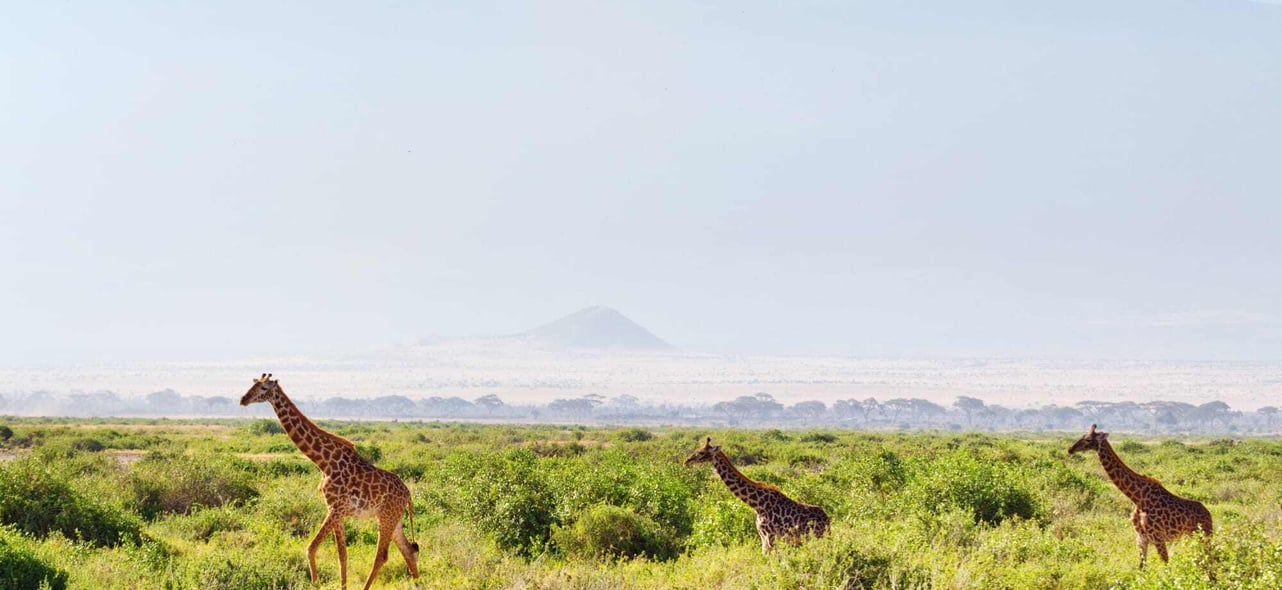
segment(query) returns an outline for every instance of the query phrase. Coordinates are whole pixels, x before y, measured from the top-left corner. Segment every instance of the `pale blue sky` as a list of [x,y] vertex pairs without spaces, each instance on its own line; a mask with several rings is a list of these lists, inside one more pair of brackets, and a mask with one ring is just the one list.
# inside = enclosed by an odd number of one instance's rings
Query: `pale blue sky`
[[1211,2],[557,3],[439,6],[428,3],[221,2],[39,3],[6,7],[0,30],[0,364],[230,358],[260,354],[364,349],[425,335],[477,335],[516,332],[594,303],[613,306],[683,349],[712,352],[1278,360],[1282,351],[1282,5],[1224,0]]

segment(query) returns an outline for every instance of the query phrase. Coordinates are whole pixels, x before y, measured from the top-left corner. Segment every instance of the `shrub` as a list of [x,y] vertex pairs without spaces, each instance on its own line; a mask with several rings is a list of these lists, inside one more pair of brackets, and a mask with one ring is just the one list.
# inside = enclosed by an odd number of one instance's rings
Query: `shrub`
[[383,454],[380,447],[374,443],[359,443],[354,445],[357,454],[371,463],[376,463],[381,460]]
[[1148,447],[1142,443],[1132,440],[1125,440],[1118,445],[1118,450],[1124,453],[1140,453],[1148,451]]
[[538,464],[538,458],[528,449],[519,449],[500,454],[478,456],[456,452],[447,458],[444,477],[448,495],[443,498],[447,509],[461,516],[495,539],[499,546],[530,557],[546,546],[555,518],[553,512],[555,501],[545,479],[546,473]]
[[258,495],[248,475],[232,466],[228,459],[164,454],[153,452],[134,465],[129,477],[136,510],[146,518],[153,519],[161,513],[189,514],[196,506],[215,507],[231,502],[244,502]]
[[686,468],[675,462],[641,461],[625,450],[612,449],[575,458],[548,461],[551,465],[548,481],[557,501],[557,521],[571,522],[595,505],[603,504],[625,508],[656,523],[669,534],[678,537],[690,534],[693,518],[690,503],[694,492],[708,476],[705,471]]
[[186,516],[173,520],[173,525],[186,539],[196,541],[209,541],[216,533],[241,530],[245,528],[239,512],[225,508],[217,508],[199,509]]
[[627,442],[645,442],[653,439],[653,434],[646,430],[639,428],[628,428],[618,432],[616,436],[620,441]]
[[255,436],[268,436],[276,434],[282,434],[285,432],[283,428],[277,420],[269,419],[257,419],[248,423],[245,428],[248,433]]
[[121,510],[96,502],[73,489],[65,477],[50,470],[48,465],[30,460],[20,460],[11,463],[0,470],[0,522],[41,538],[56,530],[71,540],[86,542],[98,546],[113,546],[125,541],[135,541],[141,538],[140,523]]
[[11,439],[13,435],[13,431],[9,426],[5,425],[0,425],[0,442],[6,442]]
[[817,432],[805,434],[799,439],[801,442],[812,443],[831,444],[837,441],[836,435],[830,433]]
[[197,554],[177,561],[170,571],[162,587],[178,590],[278,590],[301,589],[310,587],[305,559],[300,551],[259,546],[252,551],[243,551],[227,553]]
[[55,568],[38,559],[29,549],[17,544],[11,544],[4,534],[0,531],[0,588],[15,590],[35,590],[42,587],[54,590],[65,590],[68,579],[67,572]]
[[285,532],[295,537],[303,537],[314,533],[326,515],[326,508],[319,494],[303,494],[291,488],[276,488],[260,499],[257,504],[258,511],[266,516],[268,520],[282,527]]
[[787,588],[838,588],[844,590],[856,590],[868,588],[921,588],[930,587],[928,574],[912,563],[897,558],[885,548],[867,546],[863,539],[855,538],[837,529],[827,538],[809,542],[805,551],[779,551],[779,564],[757,580],[761,587]]
[[577,557],[600,558],[626,558],[645,556],[654,559],[666,559],[676,555],[675,544],[671,538],[661,532],[655,523],[624,508],[606,505],[597,505],[588,510],[571,527],[554,527],[552,537],[553,543],[568,555]]
[[719,545],[725,546],[736,545],[759,539],[755,526],[755,514],[747,505],[727,493],[712,496],[703,496],[695,507],[695,518],[687,544],[692,547]]
[[91,452],[99,452],[105,449],[105,445],[97,439],[85,437],[83,438],[78,438],[72,441],[71,448],[78,451]]
[[1038,506],[1031,492],[1020,486],[1010,467],[979,460],[969,455],[953,453],[919,465],[909,487],[910,495],[922,506],[935,506],[941,504],[959,509],[971,514],[976,522],[996,524],[1010,517],[1033,518],[1038,515]]

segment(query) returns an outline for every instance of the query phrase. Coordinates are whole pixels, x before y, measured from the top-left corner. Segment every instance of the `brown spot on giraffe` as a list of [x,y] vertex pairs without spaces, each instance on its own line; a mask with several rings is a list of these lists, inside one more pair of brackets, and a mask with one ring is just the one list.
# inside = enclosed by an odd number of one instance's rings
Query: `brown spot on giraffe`
[[1137,535],[1137,544],[1140,550],[1140,570],[1144,567],[1149,543],[1153,544],[1164,563],[1168,561],[1167,543],[1183,536],[1198,533],[1205,544],[1213,533],[1212,516],[1202,503],[1177,496],[1167,490],[1154,478],[1140,474],[1132,470],[1120,459],[1107,440],[1108,432],[1096,431],[1096,425],[1092,424],[1090,431],[1068,449],[1069,454],[1093,450],[1097,451],[1101,464],[1111,480],[1135,505],[1131,520]]
[[368,589],[387,559],[389,544],[394,541],[405,559],[411,576],[417,579],[418,544],[409,542],[404,533],[402,519],[408,510],[412,526],[413,518],[411,496],[407,486],[394,474],[376,467],[357,454],[354,445],[348,440],[323,430],[306,418],[285,394],[277,381],[266,373],[257,379],[240,401],[242,406],[264,401],[271,404],[287,434],[304,455],[314,462],[323,473],[319,488],[328,506],[328,513],[307,549],[310,576],[313,583],[317,583],[316,551],[326,536],[332,533],[335,538],[340,565],[341,587],[346,589],[347,567],[344,519],[348,517],[377,519],[379,528],[378,543],[374,563],[364,588]]
[[762,542],[763,553],[769,553],[773,548],[775,540],[781,538],[792,543],[799,543],[807,535],[822,537],[829,529],[830,519],[821,507],[797,502],[787,497],[777,487],[749,479],[734,466],[719,446],[712,446],[710,436],[701,448],[697,450],[683,463],[687,466],[698,463],[711,462],[714,469],[732,494],[750,506],[757,515],[756,526]]

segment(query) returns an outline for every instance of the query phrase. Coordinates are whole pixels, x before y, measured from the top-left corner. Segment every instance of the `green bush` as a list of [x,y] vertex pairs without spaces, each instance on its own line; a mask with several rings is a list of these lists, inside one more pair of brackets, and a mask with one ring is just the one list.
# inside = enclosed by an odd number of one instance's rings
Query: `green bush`
[[102,442],[94,438],[84,437],[72,440],[71,448],[78,451],[89,452],[100,452],[106,448]]
[[37,537],[43,537],[54,531],[58,531],[67,538],[100,546],[114,546],[126,541],[135,541],[141,538],[140,523],[122,510],[96,502],[73,489],[66,477],[51,470],[48,464],[29,459],[14,461],[0,469],[0,521]]
[[276,434],[284,434],[285,431],[278,421],[273,419],[257,419],[246,424],[245,428],[248,433],[255,436],[268,436]]
[[233,466],[230,459],[225,457],[195,457],[152,452],[132,467],[130,475],[130,483],[135,509],[147,519],[153,519],[162,513],[188,514],[197,506],[214,507],[229,503],[240,503],[258,496],[249,475]]
[[14,434],[12,430],[9,426],[5,425],[0,425],[0,442],[6,442],[10,440]]
[[695,507],[695,517],[691,533],[688,539],[688,545],[693,547],[710,546],[732,546],[759,540],[755,525],[756,518],[755,513],[745,504],[725,491],[724,493],[703,496]]
[[178,517],[173,521],[173,526],[188,540],[205,542],[210,540],[213,536],[221,532],[244,530],[245,526],[238,508],[221,507],[200,509],[194,511],[189,515]]
[[288,534],[295,537],[305,537],[314,533],[326,515],[326,507],[321,496],[310,492],[304,493],[289,487],[283,487],[272,490],[258,500],[256,510],[277,527],[281,528]]
[[617,439],[624,442],[641,442],[648,441],[653,439],[653,434],[645,429],[637,428],[628,428],[618,432],[616,435]]
[[959,452],[941,456],[932,461],[919,465],[909,485],[909,495],[921,506],[937,507],[941,505],[962,510],[970,514],[977,523],[995,524],[1012,517],[1031,519],[1038,516],[1039,508],[1033,494],[1021,485],[1021,478],[1009,467],[989,461],[983,461]]
[[304,555],[295,548],[271,548],[259,546],[250,551],[224,552],[209,554],[198,554],[179,560],[169,571],[163,587],[175,590],[283,590],[311,588]]
[[583,514],[571,527],[553,527],[552,542],[569,556],[592,558],[628,558],[644,556],[654,559],[666,559],[676,556],[676,545],[672,539],[660,531],[655,523],[624,508],[606,505],[596,505]]
[[69,577],[66,572],[48,565],[33,554],[30,550],[16,543],[11,543],[4,531],[0,531],[0,587],[9,590],[35,590],[43,587],[52,590],[65,590]]
[[455,453],[447,458],[444,472],[445,496],[441,496],[447,512],[458,514],[495,539],[499,546],[528,556],[536,554],[546,546],[551,532],[551,526],[557,522],[553,513],[555,501],[545,479],[546,474],[538,463],[538,459],[529,449],[518,449],[499,454],[478,455]]
[[671,535],[681,537],[688,535],[692,529],[693,515],[690,504],[695,490],[700,489],[707,478],[706,472],[686,468],[677,462],[642,460],[625,450],[611,449],[579,457],[547,461],[550,485],[555,494],[557,521],[570,522],[595,505],[602,504],[626,508],[656,523]]
[[378,463],[382,458],[383,454],[381,448],[374,443],[359,443],[354,445],[358,455],[359,455],[371,463]]
[[836,435],[830,433],[818,432],[804,434],[799,440],[805,443],[810,443],[831,444],[837,441]]

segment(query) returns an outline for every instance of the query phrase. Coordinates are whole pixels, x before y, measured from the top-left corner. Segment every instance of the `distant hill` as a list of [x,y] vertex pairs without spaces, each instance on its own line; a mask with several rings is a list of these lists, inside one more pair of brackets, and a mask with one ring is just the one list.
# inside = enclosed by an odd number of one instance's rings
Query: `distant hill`
[[614,309],[600,306],[592,306],[523,333],[521,337],[536,344],[568,348],[649,351],[675,350],[674,347]]

